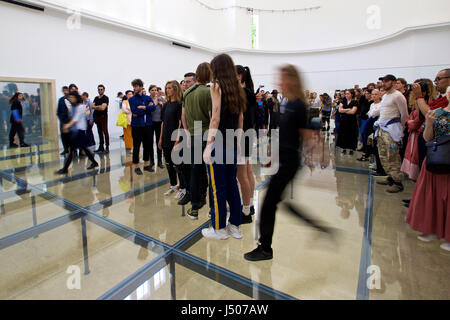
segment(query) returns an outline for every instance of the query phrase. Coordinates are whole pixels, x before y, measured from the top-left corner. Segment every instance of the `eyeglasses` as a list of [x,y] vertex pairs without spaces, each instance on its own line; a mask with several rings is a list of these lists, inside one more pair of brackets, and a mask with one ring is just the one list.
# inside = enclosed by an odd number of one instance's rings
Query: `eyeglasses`
[[450,78],[450,76],[445,76],[447,77],[436,77],[434,81],[437,82],[442,81],[440,80],[445,79]]

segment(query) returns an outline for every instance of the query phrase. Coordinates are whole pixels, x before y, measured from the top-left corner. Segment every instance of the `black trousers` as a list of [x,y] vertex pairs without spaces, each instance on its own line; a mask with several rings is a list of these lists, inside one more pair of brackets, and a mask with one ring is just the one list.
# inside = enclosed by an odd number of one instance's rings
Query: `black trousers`
[[[164,159],[165,157],[166,167],[168,172],[170,184],[172,186],[176,186],[177,184],[177,174],[180,175],[177,172],[176,167],[171,158],[171,153],[173,149],[173,145],[169,146],[163,147]],[[180,180],[180,186],[181,184],[181,178]]]
[[[156,141],[156,145],[159,140],[161,132],[161,126],[162,122],[153,122],[150,131],[150,138],[149,143],[150,143],[149,147],[150,155],[150,161],[153,165],[155,159],[154,154],[154,141]],[[157,158],[158,164],[162,162],[162,150],[161,150],[157,147],[156,146],[157,152]]]
[[68,152],[70,144],[70,133],[64,133],[62,128],[64,124],[62,123],[60,123],[61,140],[63,145],[64,151],[67,152]]
[[150,153],[148,150],[148,138],[150,133],[151,127],[132,127],[133,147],[133,164],[139,164],[139,158],[141,143],[143,146],[143,157],[145,162],[149,161],[149,157]]
[[259,241],[264,250],[270,251],[271,247],[274,230],[275,220],[275,216],[278,204],[281,202],[283,193],[290,182],[294,179],[300,164],[300,159],[298,151],[283,149],[285,150],[280,149],[280,166],[278,172],[271,178],[267,192],[261,209],[260,226],[260,233],[261,235]]
[[14,122],[12,122],[11,125],[9,136],[10,145],[14,143],[14,138],[17,132],[19,138],[20,144],[21,145],[25,144],[24,139],[24,129],[22,123]]
[[[203,153],[206,146],[206,141],[200,141],[194,142],[194,138],[195,137],[191,136],[191,159],[190,184],[191,202],[193,210],[198,210],[200,207],[200,203],[206,198],[208,187],[208,179],[207,174],[206,165],[203,161]],[[200,155],[200,159],[201,163],[196,164],[194,160],[195,160],[195,151]]]
[[[94,156],[90,150],[86,147],[84,143],[83,144],[79,144],[77,139],[81,139],[76,137],[72,140],[71,138],[69,145],[69,153],[65,160],[63,169],[66,170],[68,169],[73,160],[73,157],[76,152],[77,149],[84,152],[92,163],[96,163]],[[83,135],[83,141],[85,141],[86,132],[81,132],[78,133],[79,135]],[[69,136],[70,138],[70,134],[69,132]]]

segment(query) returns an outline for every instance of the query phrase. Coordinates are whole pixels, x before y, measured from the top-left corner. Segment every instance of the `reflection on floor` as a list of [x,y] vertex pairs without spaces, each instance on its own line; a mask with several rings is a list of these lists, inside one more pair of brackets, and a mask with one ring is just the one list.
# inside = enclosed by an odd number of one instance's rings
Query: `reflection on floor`
[[[62,161],[57,146],[50,143],[20,149],[2,150],[0,156],[1,207],[0,218],[0,299],[237,299],[450,299],[450,282],[442,281],[450,271],[450,253],[441,250],[438,243],[422,243],[404,221],[406,212],[401,200],[410,197],[414,187],[411,181],[405,182],[406,192],[394,195],[385,192],[368,173],[368,163],[355,161],[359,155],[343,155],[333,147],[333,136],[322,133],[304,161],[305,165],[285,195],[285,199],[335,231],[333,238],[326,236],[310,228],[289,213],[282,204],[278,209],[274,240],[274,260],[249,264],[242,255],[254,248],[259,232],[256,223],[242,226],[244,238],[240,240],[213,241],[202,238],[200,231],[209,224],[208,208],[201,209],[198,221],[188,218],[173,196],[163,196],[168,187],[167,171],[157,168],[155,173],[136,176],[131,169],[131,157],[125,153],[123,142],[117,140],[111,146],[111,154],[97,156],[101,165],[99,170],[85,171],[89,161],[84,158],[75,160],[68,176],[54,175]],[[255,193],[255,207],[261,207],[268,177],[259,175],[260,165],[253,165],[258,189]],[[371,275],[374,268],[380,272]]]

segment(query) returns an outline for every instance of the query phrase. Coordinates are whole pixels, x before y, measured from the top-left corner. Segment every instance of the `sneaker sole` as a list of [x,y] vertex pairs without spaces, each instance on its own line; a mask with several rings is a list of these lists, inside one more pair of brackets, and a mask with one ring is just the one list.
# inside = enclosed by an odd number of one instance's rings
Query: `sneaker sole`
[[192,220],[198,220],[198,216],[193,216],[189,214],[186,215]]
[[257,259],[246,257],[244,254],[244,259],[250,261],[254,262],[261,261],[271,260],[273,259],[273,255],[272,257],[268,257]]

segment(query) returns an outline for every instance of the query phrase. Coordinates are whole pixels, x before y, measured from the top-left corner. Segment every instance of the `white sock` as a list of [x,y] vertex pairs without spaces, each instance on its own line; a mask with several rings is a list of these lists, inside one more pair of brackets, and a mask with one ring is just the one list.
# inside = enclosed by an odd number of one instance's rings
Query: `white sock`
[[247,206],[244,205],[243,207],[243,211],[244,215],[248,216],[250,213],[250,207],[249,205]]

